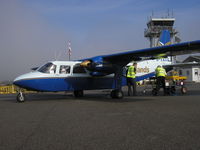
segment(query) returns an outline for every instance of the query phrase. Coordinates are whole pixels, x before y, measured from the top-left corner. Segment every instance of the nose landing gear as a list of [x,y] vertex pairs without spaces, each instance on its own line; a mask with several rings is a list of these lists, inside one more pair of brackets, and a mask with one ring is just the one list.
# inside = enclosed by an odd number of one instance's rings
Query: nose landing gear
[[19,103],[24,102],[25,102],[25,95],[20,91],[17,95],[16,100],[17,98],[17,102],[21,102]]

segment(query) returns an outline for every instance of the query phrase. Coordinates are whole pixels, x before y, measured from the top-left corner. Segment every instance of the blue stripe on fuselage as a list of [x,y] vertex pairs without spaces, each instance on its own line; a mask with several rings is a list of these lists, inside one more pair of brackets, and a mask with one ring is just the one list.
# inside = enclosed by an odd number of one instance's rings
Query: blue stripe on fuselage
[[34,90],[39,91],[51,91],[49,92],[56,91],[66,91],[83,90],[102,89],[112,89],[114,85],[113,78],[113,77],[108,78],[90,77],[70,77],[66,78],[48,78],[32,79],[20,80],[13,83],[16,85],[22,87],[26,89]]
[[[114,79],[113,77],[69,77],[67,78],[41,78],[29,79],[21,80],[14,82],[14,84],[20,87],[27,89],[38,91],[46,91],[51,92],[66,91],[85,90],[105,89],[113,89],[115,88],[115,84]],[[155,75],[155,73],[150,73],[148,74],[144,74],[146,75],[136,77],[136,81],[140,81],[146,79]],[[126,77],[123,76],[122,81],[122,86],[128,85],[127,84]]]

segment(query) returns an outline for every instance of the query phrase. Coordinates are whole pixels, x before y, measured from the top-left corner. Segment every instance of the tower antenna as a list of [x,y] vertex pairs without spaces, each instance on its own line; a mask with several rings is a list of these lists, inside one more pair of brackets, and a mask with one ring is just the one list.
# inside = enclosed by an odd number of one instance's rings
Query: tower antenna
[[71,60],[72,49],[71,48],[71,41],[68,41],[68,45],[67,43],[68,47],[68,51],[69,61]]

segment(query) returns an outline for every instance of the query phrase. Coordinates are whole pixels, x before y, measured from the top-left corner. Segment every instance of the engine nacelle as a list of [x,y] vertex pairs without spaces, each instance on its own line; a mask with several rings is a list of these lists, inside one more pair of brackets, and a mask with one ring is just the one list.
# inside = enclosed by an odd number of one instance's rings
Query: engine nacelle
[[112,64],[104,60],[103,59],[101,56],[97,56],[99,57],[95,57],[91,59],[84,60],[80,65],[84,67],[89,71],[94,72],[90,75],[94,74],[92,75],[98,75],[102,74],[101,75],[105,74],[106,75],[114,72],[114,69]]

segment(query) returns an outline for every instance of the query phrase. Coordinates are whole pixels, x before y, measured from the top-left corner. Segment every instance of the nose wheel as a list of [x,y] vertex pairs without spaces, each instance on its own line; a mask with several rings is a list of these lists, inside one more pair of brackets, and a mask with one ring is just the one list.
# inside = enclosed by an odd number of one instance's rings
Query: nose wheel
[[17,95],[17,99],[16,97],[17,101],[18,102],[24,102],[25,100],[25,95],[20,91]]

